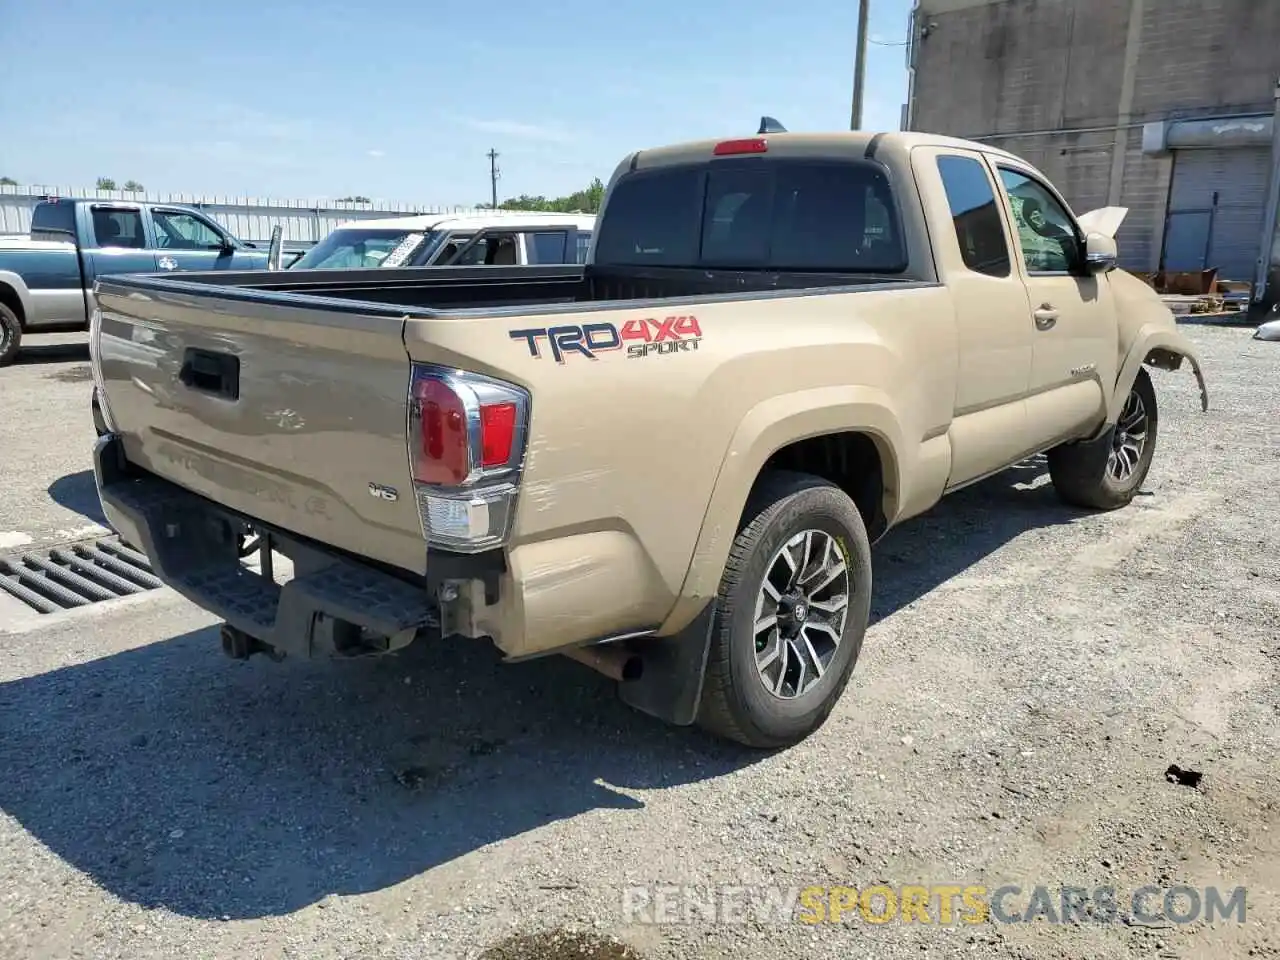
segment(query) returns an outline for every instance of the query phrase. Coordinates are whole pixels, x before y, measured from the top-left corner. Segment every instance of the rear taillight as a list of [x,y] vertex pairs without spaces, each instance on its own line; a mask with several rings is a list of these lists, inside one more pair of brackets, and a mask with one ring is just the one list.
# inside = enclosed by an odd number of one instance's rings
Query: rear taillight
[[510,461],[514,442],[518,406],[513,402],[500,402],[480,405],[481,445],[481,468],[489,468],[501,466]]
[[424,378],[413,382],[413,400],[419,427],[414,448],[413,466],[414,480],[424,483],[453,486],[464,484],[471,472],[466,408],[463,399],[442,379]]
[[499,546],[509,533],[525,449],[530,405],[529,394],[518,386],[479,375],[427,365],[414,365],[410,387],[409,454],[424,535],[436,546],[471,552]]

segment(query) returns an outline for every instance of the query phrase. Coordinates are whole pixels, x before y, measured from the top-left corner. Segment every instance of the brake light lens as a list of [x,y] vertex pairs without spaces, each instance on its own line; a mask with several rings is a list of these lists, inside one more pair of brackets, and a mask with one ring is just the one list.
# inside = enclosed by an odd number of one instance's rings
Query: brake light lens
[[481,461],[482,468],[490,468],[504,466],[510,461],[514,442],[517,417],[517,405],[513,402],[486,403],[480,405],[481,445],[482,450]]
[[751,138],[730,140],[721,142],[714,147],[713,154],[719,156],[751,154],[762,154],[767,152],[767,139],[759,137]]
[[424,537],[433,545],[462,552],[476,552],[502,545],[510,532],[526,444],[530,403],[529,393],[513,384],[465,371],[415,363],[410,384],[408,441],[412,473]]
[[470,463],[465,402],[445,381],[433,378],[423,378],[413,381],[413,395],[419,427],[413,465],[415,480],[424,483],[452,486],[462,485],[470,475]]

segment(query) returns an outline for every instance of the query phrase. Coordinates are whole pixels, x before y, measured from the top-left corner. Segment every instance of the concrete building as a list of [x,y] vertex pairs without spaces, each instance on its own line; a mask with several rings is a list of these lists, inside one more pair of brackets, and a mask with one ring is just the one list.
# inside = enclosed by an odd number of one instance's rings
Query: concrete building
[[908,128],[987,141],[1025,157],[1052,178],[1078,213],[1104,205],[1123,205],[1131,210],[1118,238],[1123,266],[1141,271],[1219,268],[1219,278],[1254,281],[1259,296],[1271,277],[1270,301],[1280,294],[1280,237],[1275,230],[1280,192],[1280,0],[916,0],[908,56],[913,78],[903,124]]

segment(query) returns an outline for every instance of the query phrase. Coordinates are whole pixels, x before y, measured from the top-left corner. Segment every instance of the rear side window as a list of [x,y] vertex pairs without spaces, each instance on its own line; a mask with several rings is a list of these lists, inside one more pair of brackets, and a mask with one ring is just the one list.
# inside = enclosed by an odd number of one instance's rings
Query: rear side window
[[95,239],[99,248],[123,248],[142,249],[146,247],[146,241],[140,210],[131,209],[95,206],[92,211],[92,219]]
[[[46,201],[38,204],[32,214],[31,231],[33,235],[47,231],[58,231],[69,233],[74,237],[76,233],[75,212],[75,205],[71,203],[55,203]],[[60,235],[52,239],[69,239]]]
[[1011,265],[1003,224],[992,185],[983,165],[974,158],[953,155],[938,157],[937,164],[944,186],[964,263],[970,270],[996,277],[1009,277]]
[[616,184],[600,224],[595,259],[597,264],[860,273],[898,273],[907,268],[907,255],[888,178],[881,168],[871,163],[752,159],[634,173]]

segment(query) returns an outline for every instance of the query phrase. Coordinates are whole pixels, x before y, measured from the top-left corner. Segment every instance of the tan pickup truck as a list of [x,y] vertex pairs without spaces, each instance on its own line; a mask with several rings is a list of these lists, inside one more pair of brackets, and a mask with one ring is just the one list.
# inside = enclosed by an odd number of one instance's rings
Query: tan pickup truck
[[[620,164],[610,182],[587,264],[549,267],[259,272],[101,278],[91,348],[109,432],[96,443],[96,472],[105,515],[177,591],[225,620],[223,647],[232,655],[349,656],[396,651],[416,638],[491,638],[509,661],[565,653],[617,679],[621,698],[646,713],[764,748],[792,743],[817,729],[841,695],[864,641],[872,582],[871,543],[947,494],[1044,450],[1059,495],[1084,509],[1125,506],[1148,474],[1157,438],[1157,400],[1147,368],[1175,369],[1188,358],[1208,403],[1196,354],[1154,292],[1117,266],[1114,235],[1125,212],[1111,208],[1076,217],[1046,178],[1017,157],[976,143],[908,133],[767,134],[637,151]],[[244,558],[253,549],[264,558],[257,573]]]

